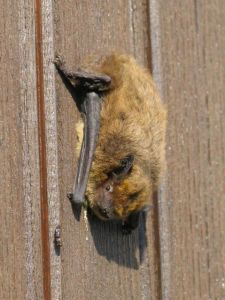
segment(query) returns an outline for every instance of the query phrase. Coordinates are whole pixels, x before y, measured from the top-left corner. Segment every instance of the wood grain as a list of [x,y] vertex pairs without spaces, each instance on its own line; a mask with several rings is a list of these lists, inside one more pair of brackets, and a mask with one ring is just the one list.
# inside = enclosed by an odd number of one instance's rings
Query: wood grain
[[43,41],[42,45],[43,57],[43,64],[44,96],[45,108],[46,152],[47,178],[48,204],[49,243],[50,251],[51,299],[57,300],[61,299],[61,258],[59,249],[55,249],[54,238],[55,228],[60,224],[60,198],[59,191],[58,168],[58,154],[57,131],[57,123],[55,81],[55,68],[53,62],[55,53],[53,37],[54,37],[53,18],[53,3],[49,0],[44,0],[42,3],[42,37]]
[[155,33],[152,37],[153,53],[153,67],[156,79],[160,86],[163,99],[168,105],[169,110],[167,158],[168,164],[167,184],[162,191],[161,222],[165,217],[168,236],[161,237],[161,244],[166,243],[169,247],[161,249],[161,258],[166,258],[167,264],[162,265],[162,281],[164,299],[225,299],[225,245],[224,241],[225,219],[224,197],[225,193],[225,138],[225,95],[224,91],[225,69],[225,14],[223,1],[161,1],[157,3],[153,0],[150,4],[151,17],[154,19]]
[[0,125],[0,159],[1,169],[0,194],[1,208],[0,212],[1,226],[0,233],[1,239],[0,262],[0,299],[42,299],[43,295],[42,281],[40,219],[40,205],[39,196],[40,192],[39,179],[39,162],[37,125],[35,51],[34,32],[34,9],[32,1],[25,1],[13,1],[1,2],[1,15],[0,19],[1,37],[0,53],[1,63],[0,71],[2,80],[1,88]]
[[[46,164],[45,175],[40,172],[40,158],[44,154],[39,142],[40,118],[38,122],[37,95],[40,87],[37,83],[37,67],[35,34],[37,27],[34,1],[0,1],[0,27],[1,31],[0,60],[1,64],[0,73],[2,81],[0,88],[1,101],[0,110],[0,167],[2,171],[0,183],[0,240],[0,299],[47,299],[51,295],[51,299],[202,299],[225,299],[225,137],[225,95],[224,91],[225,73],[225,13],[223,0],[207,1],[150,0],[106,1],[49,0],[37,1],[41,13],[39,27],[43,34],[39,36],[41,65],[43,109],[42,116],[46,156],[44,160]],[[80,118],[71,96],[56,73],[52,62],[55,52],[62,53],[70,67],[76,69],[88,55],[101,55],[113,51],[132,53],[142,65],[151,68],[161,94],[169,109],[167,144],[167,176],[153,202],[153,206],[145,224],[143,215],[140,229],[130,236],[122,236],[118,224],[102,223],[82,211],[78,222],[78,211],[73,211],[66,195],[72,188],[77,163],[75,126]],[[50,254],[49,279],[49,293],[44,293],[43,283],[46,277],[43,266],[43,222],[50,226],[45,228],[45,239],[49,239]],[[53,240],[55,227],[60,223],[62,227],[62,250],[55,251]],[[48,206],[48,224],[41,217],[40,197],[45,183],[45,199]]]
[[[62,299],[160,299],[160,289],[159,254],[157,239],[157,222],[154,208],[149,214],[146,234],[143,221],[140,231],[135,233],[128,237],[122,236],[119,226],[108,223],[103,223],[90,217],[87,221],[82,211],[79,223],[75,218],[66,194],[71,191],[75,174],[75,167],[77,159],[75,152],[76,141],[75,124],[80,118],[70,95],[58,75],[56,84],[57,92],[57,109],[59,156],[59,181],[61,200],[61,216],[63,247],[61,252],[62,256]],[[146,1],[117,1],[55,1],[55,47],[56,51],[63,54],[68,65],[75,69],[88,55],[100,55],[108,53],[114,50],[131,53],[136,56],[139,61],[147,66],[150,65],[150,54],[148,30],[148,10]],[[139,249],[142,257],[146,242],[148,246],[145,252],[145,259],[141,265]]]

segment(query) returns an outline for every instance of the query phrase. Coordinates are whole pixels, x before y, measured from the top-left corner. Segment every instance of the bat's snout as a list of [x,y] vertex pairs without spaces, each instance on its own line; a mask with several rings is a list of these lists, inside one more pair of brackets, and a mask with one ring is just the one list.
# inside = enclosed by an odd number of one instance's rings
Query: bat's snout
[[102,218],[106,219],[110,219],[111,215],[111,212],[109,208],[99,207],[97,207],[98,213]]
[[97,216],[101,219],[105,221],[110,220],[112,220],[116,218],[113,207],[99,205],[95,205],[93,208],[93,210]]
[[96,190],[95,199],[93,207],[94,212],[95,212],[98,217],[104,220],[108,220],[116,218],[115,217],[115,215],[113,203],[113,184],[111,180],[107,180],[105,183]]

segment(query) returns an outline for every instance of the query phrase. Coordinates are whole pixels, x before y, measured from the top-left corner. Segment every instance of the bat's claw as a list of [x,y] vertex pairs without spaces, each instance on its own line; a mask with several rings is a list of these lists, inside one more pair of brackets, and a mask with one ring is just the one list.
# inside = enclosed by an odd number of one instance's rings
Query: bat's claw
[[130,233],[138,227],[138,226],[141,212],[133,212],[133,214],[132,212],[124,222],[123,220],[122,227],[122,233],[127,235],[128,234],[132,234]]
[[125,235],[130,235],[132,233],[133,229],[130,227],[126,225],[122,225],[122,234]]
[[72,203],[74,198],[73,196],[73,193],[67,193],[67,197]]
[[79,204],[77,205],[81,204],[80,205],[84,204],[84,199],[78,196],[79,197],[75,197],[74,194],[75,193],[67,193],[67,197],[70,201],[72,204]]
[[65,62],[64,57],[60,54],[56,53],[55,58],[53,61],[53,62],[58,69],[62,69],[65,65]]

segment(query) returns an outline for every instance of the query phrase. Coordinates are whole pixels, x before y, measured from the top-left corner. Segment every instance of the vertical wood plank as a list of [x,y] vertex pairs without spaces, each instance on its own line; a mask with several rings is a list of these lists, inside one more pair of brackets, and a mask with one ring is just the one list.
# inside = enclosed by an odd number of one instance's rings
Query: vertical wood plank
[[42,277],[40,221],[40,204],[39,197],[40,193],[39,178],[39,159],[37,125],[36,72],[35,67],[34,10],[33,1],[20,1],[8,1],[1,4],[1,13],[0,24],[2,36],[0,49],[1,65],[1,77],[3,81],[1,88],[0,122],[1,126],[0,161],[2,173],[0,186],[1,218],[0,279],[0,299],[43,299]]
[[[57,114],[59,157],[59,182],[61,202],[61,217],[63,245],[62,250],[62,299],[160,299],[159,251],[156,237],[157,225],[156,216],[154,208],[149,214],[146,233],[144,233],[144,222],[140,231],[135,233],[128,237],[122,235],[118,226],[114,224],[100,222],[91,218],[87,219],[82,211],[79,223],[76,219],[66,195],[72,188],[75,172],[75,167],[77,158],[75,152],[76,140],[75,125],[79,117],[71,97],[59,77],[56,82],[57,98]],[[150,66],[150,54],[148,28],[148,1],[118,1],[55,1],[54,9],[55,35],[55,51],[62,53],[69,66],[75,69],[88,55],[100,55],[108,53],[114,50],[130,53],[136,56],[139,62],[147,66]],[[139,249],[144,247],[146,236],[148,245],[146,250],[144,262],[140,264]]]
[[162,256],[169,264],[162,265],[163,293],[164,299],[225,299],[225,245],[224,241],[225,215],[224,197],[225,193],[225,154],[225,123],[224,119],[225,111],[225,100],[224,87],[225,71],[224,67],[225,53],[225,15],[223,1],[160,1],[150,0],[150,6],[151,18],[157,21],[152,39],[153,46],[153,65],[156,71],[156,78],[160,85],[163,98],[168,104],[169,111],[167,156],[168,166],[167,187],[162,189],[161,223],[169,234],[164,236],[161,242],[170,247],[162,248]]
[[49,221],[48,198],[48,185],[47,187],[48,176],[46,136],[46,119],[45,106],[44,83],[44,74],[43,51],[43,46],[42,23],[42,1],[38,0],[34,0],[35,10],[35,41],[36,75],[37,108],[38,126],[39,159],[40,181],[40,211],[41,227],[42,249],[42,258],[43,280],[44,300],[51,300],[50,258],[49,231]]
[[42,3],[42,34],[43,44],[43,68],[45,111],[46,148],[47,180],[48,202],[49,239],[50,253],[50,263],[51,285],[51,299],[57,300],[62,299],[61,294],[61,261],[60,250],[55,248],[54,237],[56,226],[60,225],[60,198],[59,191],[58,168],[58,152],[57,129],[57,121],[55,83],[55,68],[53,62],[55,52],[53,37],[54,39],[53,16],[53,4],[51,0],[44,0]]

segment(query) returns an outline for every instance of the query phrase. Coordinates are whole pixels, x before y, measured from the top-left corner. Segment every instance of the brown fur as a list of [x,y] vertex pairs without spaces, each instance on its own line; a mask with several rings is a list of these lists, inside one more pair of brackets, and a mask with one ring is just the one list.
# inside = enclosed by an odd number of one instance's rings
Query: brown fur
[[99,137],[94,158],[89,176],[86,194],[90,207],[101,217],[98,213],[97,206],[102,204],[98,200],[99,190],[104,189],[106,183],[111,181],[109,173],[119,166],[122,159],[130,154],[134,156],[134,161],[132,171],[122,180],[114,183],[110,199],[113,209],[115,217],[124,219],[132,212],[140,210],[149,203],[152,193],[156,188],[165,165],[164,160],[165,136],[167,114],[165,108],[161,102],[151,76],[147,71],[140,67],[132,57],[125,55],[118,55],[114,54],[105,58],[96,66],[92,66],[92,70],[109,75],[112,79],[111,90],[104,95],[102,105]]

